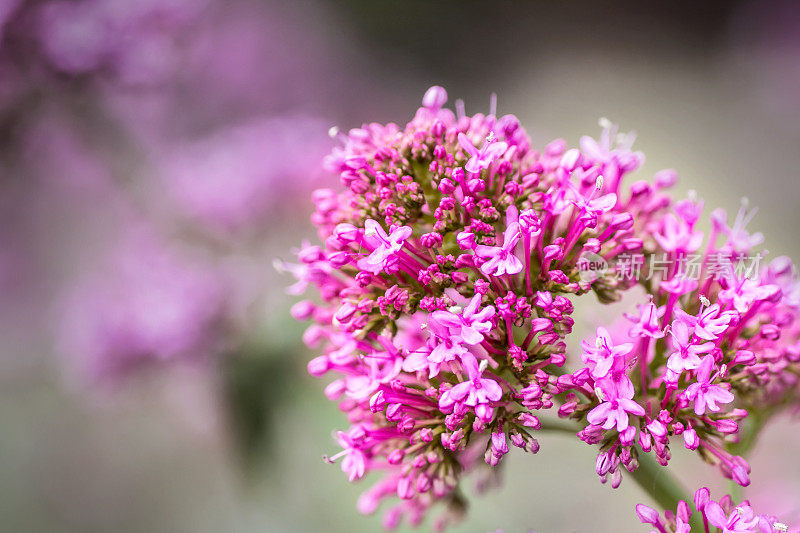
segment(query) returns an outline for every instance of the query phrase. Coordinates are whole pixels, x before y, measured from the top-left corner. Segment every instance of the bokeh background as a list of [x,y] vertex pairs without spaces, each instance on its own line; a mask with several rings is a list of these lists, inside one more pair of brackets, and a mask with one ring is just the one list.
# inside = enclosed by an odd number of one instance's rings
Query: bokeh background
[[[343,415],[322,395],[322,384],[306,376],[301,325],[293,323],[284,289],[292,280],[272,267],[276,258],[290,259],[293,245],[315,236],[309,222],[311,190],[333,182],[320,168],[330,146],[329,127],[354,128],[366,121],[407,121],[429,85],[441,84],[471,112],[488,110],[490,93],[497,93],[500,113],[516,113],[539,146],[559,136],[574,146],[581,135],[599,133],[598,119],[605,116],[638,133],[637,148],[648,156],[641,178],[667,167],[681,174],[680,192],[696,191],[708,205],[736,211],[743,196],[761,209],[751,228],[765,233],[770,254],[800,257],[800,3],[788,1],[571,2],[323,0],[0,0],[0,530],[19,532],[249,532],[376,531],[381,519],[358,516],[354,504],[361,489],[320,458],[335,449],[331,431],[344,425]],[[456,531],[639,531],[633,507],[643,496],[629,480],[615,494],[596,480],[593,449],[566,436],[544,437],[538,457],[510,456],[503,486],[474,500],[469,517]],[[753,484],[745,494],[768,511],[800,523],[800,466],[795,458],[800,431],[789,415],[769,430],[755,450]],[[711,469],[690,456],[677,461],[689,482],[717,478]],[[608,314],[588,311],[579,323],[587,328]]]

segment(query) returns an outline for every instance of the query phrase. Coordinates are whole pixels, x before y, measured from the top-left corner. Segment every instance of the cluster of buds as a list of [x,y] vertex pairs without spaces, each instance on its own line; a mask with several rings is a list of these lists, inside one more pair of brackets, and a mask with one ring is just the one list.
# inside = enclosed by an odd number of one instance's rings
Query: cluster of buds
[[[385,474],[358,502],[361,512],[374,512],[383,500],[397,496],[401,501],[386,512],[383,525],[393,527],[403,518],[417,524],[436,501],[449,509],[435,524],[442,527],[458,518],[465,508],[458,482],[472,470],[497,467],[512,445],[534,454],[540,449],[536,436],[547,416],[575,419],[581,440],[602,445],[596,470],[616,486],[621,479],[620,462],[633,471],[638,463],[636,445],[667,463],[670,435],[682,434],[687,446],[720,463],[725,473],[745,484],[747,465],[725,451],[720,439],[737,432],[745,409],[721,410],[734,400],[732,389],[754,400],[764,381],[782,381],[784,389],[772,385],[770,396],[786,396],[792,384],[779,368],[791,361],[791,348],[771,345],[770,356],[754,350],[779,340],[766,325],[778,319],[794,324],[793,307],[781,296],[793,282],[790,265],[778,260],[763,279],[742,282],[731,276],[700,286],[679,280],[676,270],[646,281],[605,271],[585,272],[586,257],[612,265],[632,256],[650,257],[663,249],[674,260],[699,247],[703,237],[695,228],[700,206],[692,201],[676,202],[664,191],[677,181],[674,171],[659,171],[651,182],[640,180],[625,186],[623,179],[641,165],[644,156],[631,150],[633,135],[622,135],[606,120],[600,140],[582,137],[579,150],[558,139],[537,152],[514,115],[496,116],[494,101],[489,114],[466,115],[459,101],[456,114],[443,107],[448,97],[442,87],[432,87],[407,126],[369,124],[345,134],[331,131],[341,142],[325,163],[340,176],[343,191],[319,190],[312,196],[317,208],[312,217],[323,245],[303,245],[296,264],[282,264],[299,280],[289,291],[296,294],[315,286],[321,299],[300,301],[293,309],[294,318],[313,321],[303,340],[321,354],[308,364],[312,375],[337,375],[324,391],[347,415],[351,428],[337,434],[342,450],[328,460],[338,460],[352,482],[376,470]],[[573,299],[592,292],[602,303],[618,300],[624,291],[643,284],[652,297],[635,316],[630,338],[617,343],[602,327],[594,340],[583,343],[583,369],[566,371],[566,336],[573,330]],[[735,255],[754,240],[745,234],[742,222],[729,229],[720,217],[707,252]],[[720,249],[712,243],[718,232],[729,237]]]

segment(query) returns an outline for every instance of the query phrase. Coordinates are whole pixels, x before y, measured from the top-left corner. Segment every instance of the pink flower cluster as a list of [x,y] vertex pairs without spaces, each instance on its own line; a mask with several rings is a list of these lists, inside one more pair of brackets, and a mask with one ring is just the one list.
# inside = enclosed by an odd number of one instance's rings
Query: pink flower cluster
[[[726,495],[717,502],[711,499],[709,488],[704,487],[697,490],[694,495],[693,502],[697,513],[700,513],[705,533],[712,531],[720,531],[724,533],[773,533],[784,532],[788,530],[788,526],[778,521],[775,517],[756,514],[747,500],[735,505],[730,496]],[[678,504],[676,511],[666,510],[663,519],[656,510],[643,504],[636,505],[636,513],[643,524],[653,525],[652,533],[688,533],[692,531],[689,521],[693,513],[686,501],[682,500]]]
[[[556,415],[574,420],[582,441],[600,445],[596,472],[616,486],[621,482],[621,465],[635,471],[639,453],[653,453],[663,465],[669,460],[670,436],[681,435],[686,446],[720,466],[726,475],[746,485],[749,466],[726,450],[726,442],[736,436],[750,406],[793,396],[798,349],[797,284],[790,262],[778,258],[758,280],[729,275],[701,284],[683,278],[678,268],[640,282],[650,297],[630,317],[634,324],[622,339],[599,327],[596,338],[585,341],[576,371],[566,371],[566,336],[573,330],[573,299],[592,291],[602,303],[614,301],[640,281],[602,272],[587,278],[579,268],[579,259],[591,253],[609,263],[631,255],[667,254],[673,264],[702,245],[704,235],[696,227],[701,205],[689,199],[675,203],[665,191],[677,181],[674,171],[660,171],[652,181],[623,182],[644,160],[631,149],[632,138],[604,121],[600,140],[582,137],[579,150],[559,139],[536,151],[514,115],[465,114],[459,101],[457,115],[444,107],[448,97],[442,87],[431,87],[413,119],[406,126],[370,124],[348,131],[326,162],[339,176],[342,188],[315,191],[313,220],[323,245],[303,245],[296,264],[284,266],[296,275],[295,295],[312,285],[321,298],[301,301],[291,310],[296,319],[312,321],[304,341],[321,354],[309,363],[310,374],[336,376],[324,391],[347,415],[351,428],[339,433],[341,467],[352,482],[373,471],[384,474],[361,498],[358,509],[369,514],[393,496],[401,500],[385,512],[384,525],[392,528],[403,518],[416,525],[435,502],[443,502],[448,510],[435,524],[442,527],[464,513],[459,480],[474,469],[496,467],[512,445],[534,454],[540,449],[535,434]],[[744,231],[745,216],[729,228],[718,212],[705,254],[744,254],[756,241]],[[735,396],[743,406],[731,409]]]
[[[713,228],[702,255],[700,281],[687,278],[684,270],[672,267],[645,283],[649,300],[625,316],[632,325],[613,340],[606,329],[598,327],[596,339],[583,342],[581,358],[587,367],[560,378],[565,387],[573,387],[559,413],[588,423],[578,436],[586,442],[601,445],[596,471],[605,479],[610,475],[615,487],[621,478],[617,470],[621,461],[628,469],[635,468],[635,441],[646,454],[652,451],[663,466],[670,460],[670,436],[681,436],[686,449],[695,450],[708,462],[719,465],[724,476],[743,486],[748,486],[750,467],[744,459],[727,451],[725,441],[741,439],[740,427],[750,411],[797,399],[797,365],[800,360],[800,286],[790,259],[778,256],[757,273],[732,270],[721,275],[708,273],[710,258],[722,254],[734,261],[750,252],[754,241],[740,224],[729,229],[719,211],[712,214]],[[695,227],[702,205],[686,199],[674,205],[674,212],[652,226],[653,253],[669,256],[668,265],[680,265],[680,258],[702,246],[703,234]]]

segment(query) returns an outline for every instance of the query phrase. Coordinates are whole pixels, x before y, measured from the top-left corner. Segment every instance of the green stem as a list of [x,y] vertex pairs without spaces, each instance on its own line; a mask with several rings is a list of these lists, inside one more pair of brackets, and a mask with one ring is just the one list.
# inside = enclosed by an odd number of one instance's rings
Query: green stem
[[[675,511],[680,500],[684,500],[688,503],[692,501],[684,487],[671,475],[667,468],[661,466],[654,458],[652,454],[639,452],[639,467],[629,475],[662,509]],[[695,511],[690,519],[691,531],[704,531],[701,514]]]

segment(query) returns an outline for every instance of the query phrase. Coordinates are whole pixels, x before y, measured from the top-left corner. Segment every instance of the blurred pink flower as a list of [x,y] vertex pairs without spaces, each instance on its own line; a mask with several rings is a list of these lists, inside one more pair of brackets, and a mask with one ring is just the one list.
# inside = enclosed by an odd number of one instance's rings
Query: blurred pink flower
[[108,271],[79,283],[67,301],[61,339],[66,353],[72,357],[78,371],[94,379],[114,377],[142,364],[189,358],[200,360],[210,355],[218,346],[226,304],[226,279],[203,261],[174,249],[166,249],[154,239],[138,235],[124,241],[112,255]]
[[180,65],[180,32],[199,21],[206,3],[202,0],[88,0],[76,1],[56,0],[45,4],[40,8],[37,32],[43,52],[56,69],[73,74],[83,74],[95,71],[104,71],[128,83],[150,83],[159,81]]
[[326,129],[321,121],[313,118],[299,116],[261,119],[236,127],[222,130],[198,141],[186,144],[166,156],[163,165],[163,178],[171,197],[185,214],[198,220],[213,230],[236,231],[255,227],[267,220],[275,221],[277,213],[298,201],[302,202],[320,180],[322,156],[330,149],[331,141],[325,133]]

